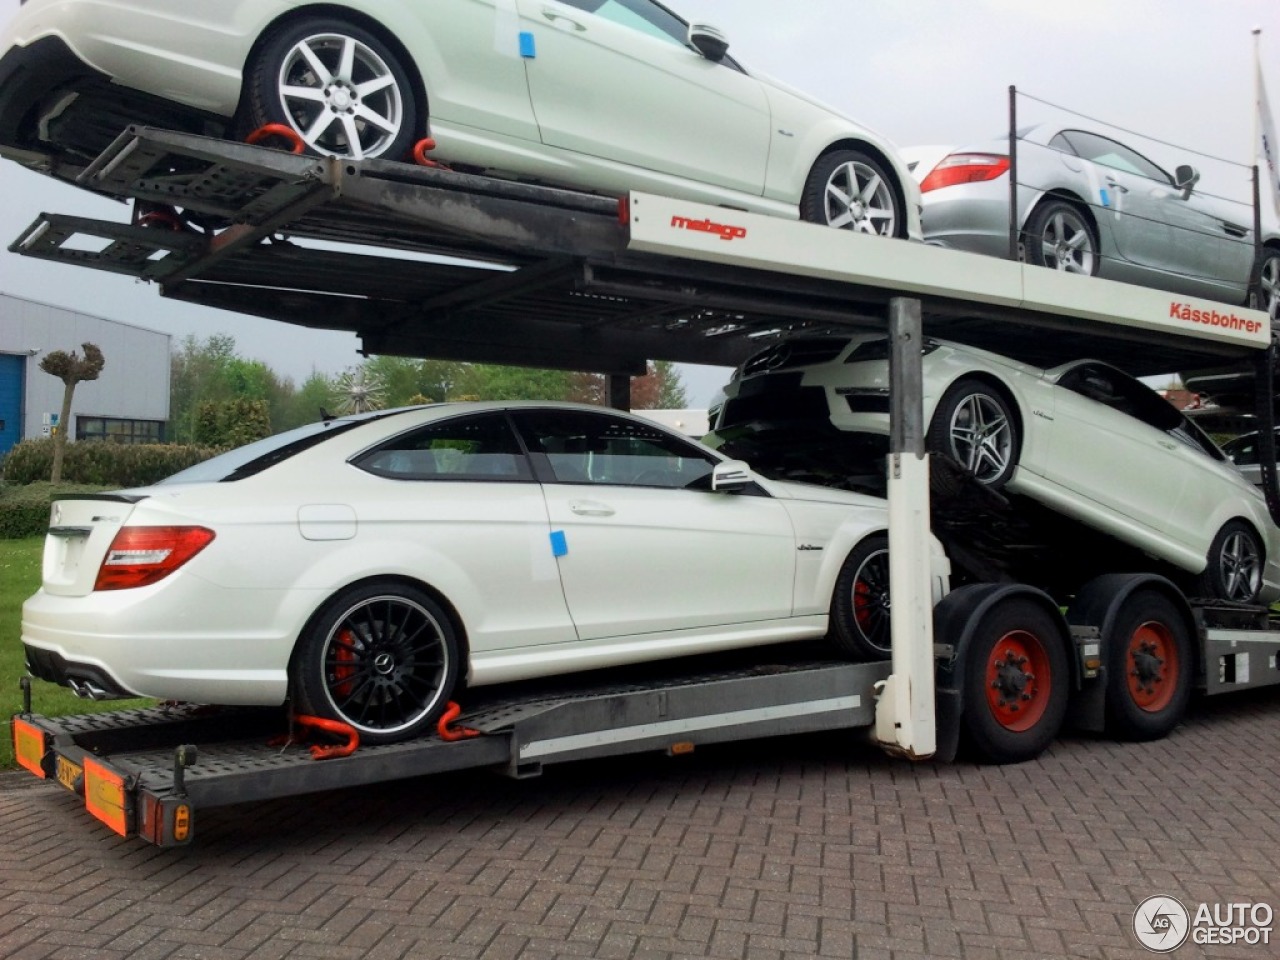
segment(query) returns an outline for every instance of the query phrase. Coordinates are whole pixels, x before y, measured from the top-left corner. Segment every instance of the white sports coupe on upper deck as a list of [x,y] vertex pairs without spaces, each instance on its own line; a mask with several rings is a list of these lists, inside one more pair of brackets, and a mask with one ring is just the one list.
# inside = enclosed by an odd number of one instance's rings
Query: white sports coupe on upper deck
[[[985,485],[1025,496],[1187,573],[1188,588],[1200,596],[1250,603],[1280,598],[1280,535],[1262,497],[1204,432],[1146,385],[1115,368],[1094,360],[1077,360],[1046,370],[960,344],[928,339],[923,356],[923,396],[929,448],[952,457]],[[878,334],[855,336],[798,337],[776,343],[745,361],[727,386],[715,429],[722,440],[728,430],[782,430],[825,423],[852,434],[889,434],[888,339]]]
[[[837,650],[864,660],[888,655],[887,515],[884,500],[815,486],[772,482],[702,446],[639,417],[578,405],[494,402],[409,408],[322,422],[242,447],[144,489],[56,500],[45,548],[42,589],[24,604],[22,634],[30,673],[94,697],[141,695],[203,703],[277,705],[290,697],[297,711],[350,723],[368,743],[408,738],[430,727],[458,688],[829,635]],[[933,569],[938,597],[945,591],[947,561],[936,542]]]
[[236,138],[269,124],[285,124],[313,154],[403,160],[428,131],[439,144],[432,157],[464,169],[617,195],[634,190],[827,224],[882,236],[920,238],[919,188],[887,139],[737,62],[718,30],[687,23],[654,0],[236,0],[196,4],[164,0],[26,0],[0,39],[0,154],[68,179],[133,122]]

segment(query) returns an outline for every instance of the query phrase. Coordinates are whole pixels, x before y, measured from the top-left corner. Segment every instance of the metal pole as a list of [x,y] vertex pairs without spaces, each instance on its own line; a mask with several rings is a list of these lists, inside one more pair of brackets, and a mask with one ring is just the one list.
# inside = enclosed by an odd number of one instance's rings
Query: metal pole
[[876,706],[876,739],[885,750],[918,759],[930,758],[937,750],[932,610],[933,556],[931,546],[928,457],[925,451],[922,388],[922,336],[921,303],[918,299],[895,297],[889,304],[891,425],[888,490],[892,668]]
[[624,374],[606,374],[606,380],[609,406],[614,409],[625,411],[631,411],[631,378]]
[[1008,89],[1009,130],[1008,135],[1009,170],[1009,260],[1019,261],[1018,196],[1017,131],[1017,97],[1016,86],[1010,85]]

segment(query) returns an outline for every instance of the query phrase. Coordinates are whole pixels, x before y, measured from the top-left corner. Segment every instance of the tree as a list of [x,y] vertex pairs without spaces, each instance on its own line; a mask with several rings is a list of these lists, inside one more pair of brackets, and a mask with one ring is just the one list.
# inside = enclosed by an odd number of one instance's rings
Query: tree
[[58,424],[54,438],[54,451],[50,482],[57,483],[61,480],[62,466],[67,438],[67,432],[70,428],[73,394],[78,383],[97,379],[106,362],[102,351],[94,343],[82,343],[83,357],[78,356],[74,351],[69,354],[64,351],[52,351],[39,364],[41,370],[62,380],[64,384],[64,395]]

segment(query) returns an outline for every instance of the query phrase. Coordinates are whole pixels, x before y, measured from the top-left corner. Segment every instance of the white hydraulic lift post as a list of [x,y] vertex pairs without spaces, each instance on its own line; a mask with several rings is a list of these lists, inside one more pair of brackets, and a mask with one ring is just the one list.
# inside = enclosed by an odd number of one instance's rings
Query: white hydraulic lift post
[[888,481],[889,542],[892,672],[883,685],[876,708],[875,738],[883,749],[915,759],[929,759],[936,751],[937,735],[935,713],[931,528],[930,521],[929,459],[925,448],[922,387],[922,311],[919,299],[898,297],[889,302],[891,425]]

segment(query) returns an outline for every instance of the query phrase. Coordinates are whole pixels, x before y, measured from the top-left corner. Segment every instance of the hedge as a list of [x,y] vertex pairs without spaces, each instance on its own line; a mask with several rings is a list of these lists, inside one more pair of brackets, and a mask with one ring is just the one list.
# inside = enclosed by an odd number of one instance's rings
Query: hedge
[[[221,451],[207,446],[159,444],[120,444],[108,441],[79,441],[67,445],[63,463],[62,482],[69,484],[86,484],[109,488],[124,488],[146,486],[189,466],[207,459]],[[54,441],[51,437],[23,441],[13,447],[4,459],[0,477],[6,485],[19,486],[48,480],[51,476]]]

